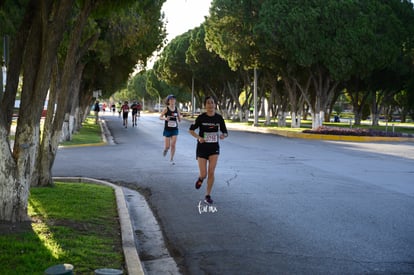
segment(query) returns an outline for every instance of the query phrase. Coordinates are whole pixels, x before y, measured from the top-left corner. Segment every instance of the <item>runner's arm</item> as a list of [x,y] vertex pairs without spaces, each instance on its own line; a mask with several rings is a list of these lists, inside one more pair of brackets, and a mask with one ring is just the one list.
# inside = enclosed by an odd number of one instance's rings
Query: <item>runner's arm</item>
[[161,113],[159,118],[161,119],[159,120],[168,120],[168,117],[165,117],[166,111],[167,113],[167,108],[165,108]]

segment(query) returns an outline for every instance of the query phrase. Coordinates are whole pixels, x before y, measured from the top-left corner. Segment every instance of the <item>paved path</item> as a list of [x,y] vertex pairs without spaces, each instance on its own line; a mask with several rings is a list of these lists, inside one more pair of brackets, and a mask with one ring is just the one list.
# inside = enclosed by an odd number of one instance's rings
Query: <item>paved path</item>
[[[162,226],[165,239],[179,267],[188,274],[367,274],[414,273],[414,213],[414,184],[412,180],[414,172],[414,147],[412,143],[364,143],[305,140],[252,133],[239,129],[231,130],[229,139],[224,141],[217,171],[213,197],[216,201],[216,211],[208,209],[202,214],[198,205],[203,196],[203,190],[195,190],[193,186],[197,171],[194,155],[195,140],[186,133],[189,123],[182,122],[175,166],[162,157],[162,123],[154,115],[141,117],[138,128],[124,128],[116,117],[105,117],[116,145],[99,147],[60,149],[53,169],[56,176],[83,176],[107,180],[115,184],[138,190],[143,194],[156,215],[156,221],[146,218],[138,222],[137,234],[143,232],[139,227],[146,220],[151,220],[156,228],[159,222]],[[159,252],[142,253],[143,263],[171,261],[161,244]],[[165,242],[157,237],[150,237],[149,248],[153,239],[160,243]],[[136,210],[138,217],[142,214],[141,210]]]

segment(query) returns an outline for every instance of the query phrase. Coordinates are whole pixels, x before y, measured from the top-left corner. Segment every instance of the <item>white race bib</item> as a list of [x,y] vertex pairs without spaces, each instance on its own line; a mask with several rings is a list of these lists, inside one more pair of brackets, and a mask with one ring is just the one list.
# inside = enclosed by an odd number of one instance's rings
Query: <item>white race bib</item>
[[167,124],[169,126],[167,127],[173,128],[177,127],[177,122],[174,120],[169,120]]
[[217,143],[218,141],[218,132],[205,132],[204,135],[204,139],[206,143]]

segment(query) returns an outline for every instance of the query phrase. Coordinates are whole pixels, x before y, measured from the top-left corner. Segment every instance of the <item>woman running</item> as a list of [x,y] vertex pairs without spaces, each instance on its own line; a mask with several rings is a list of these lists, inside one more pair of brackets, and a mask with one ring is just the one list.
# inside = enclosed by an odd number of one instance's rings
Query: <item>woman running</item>
[[170,162],[174,165],[174,157],[176,149],[176,145],[177,137],[179,132],[178,127],[178,122],[181,122],[181,116],[180,112],[176,106],[175,107],[176,102],[176,98],[173,94],[166,97],[166,102],[167,107],[161,112],[160,117],[161,120],[165,120],[163,135],[165,138],[163,156],[165,157],[170,148]]
[[[219,143],[219,139],[223,139],[229,135],[223,118],[220,114],[216,113],[216,102],[212,96],[207,96],[204,101],[206,111],[198,116],[195,121],[190,127],[189,131],[191,135],[197,139],[196,158],[198,162],[199,170],[199,176],[195,184],[195,188],[198,189],[202,186],[203,181],[207,176],[207,185],[206,189],[205,202],[212,205],[211,193],[214,182],[215,170],[220,151]],[[199,128],[198,134],[194,131]],[[221,134],[218,134],[220,130]]]

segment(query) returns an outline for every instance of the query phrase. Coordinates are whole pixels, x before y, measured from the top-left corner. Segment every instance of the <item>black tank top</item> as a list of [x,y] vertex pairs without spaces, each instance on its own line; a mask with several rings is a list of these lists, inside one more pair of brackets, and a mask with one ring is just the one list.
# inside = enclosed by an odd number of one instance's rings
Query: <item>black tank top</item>
[[177,121],[178,113],[177,107],[175,107],[174,111],[171,111],[169,107],[167,107],[167,111],[165,115],[165,117],[169,117],[169,120],[167,121],[165,121],[165,130],[174,130],[178,129],[178,125]]

